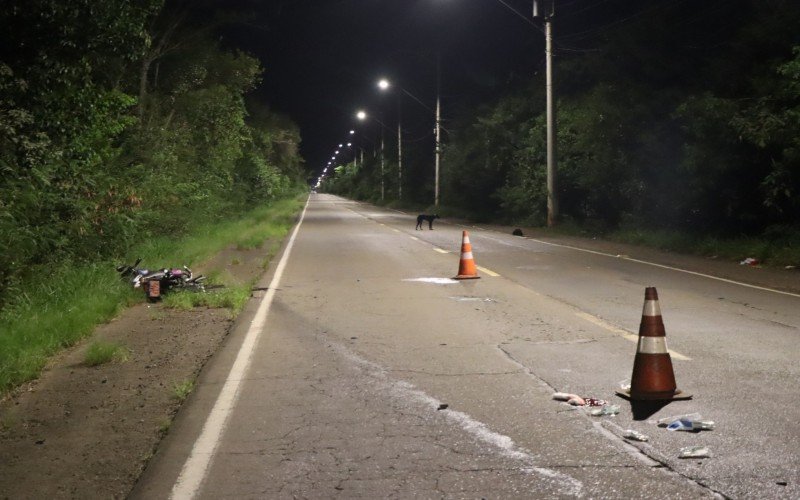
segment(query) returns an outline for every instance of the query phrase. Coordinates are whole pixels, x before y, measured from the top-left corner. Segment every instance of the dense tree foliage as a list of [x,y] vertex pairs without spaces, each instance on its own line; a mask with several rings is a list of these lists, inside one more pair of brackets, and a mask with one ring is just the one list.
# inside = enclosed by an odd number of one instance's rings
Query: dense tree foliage
[[[558,120],[558,192],[562,217],[606,228],[625,226],[660,228],[725,235],[754,234],[771,228],[797,225],[800,215],[800,42],[800,4],[787,0],[734,0],[687,7],[685,2],[645,2],[637,14],[591,30],[593,38],[583,38],[584,49],[569,46],[577,37],[556,38],[556,77]],[[544,224],[546,213],[546,140],[544,71],[533,78],[498,89],[495,99],[463,110],[449,122],[441,183],[443,205],[456,213],[517,223]],[[365,175],[342,170],[329,189],[363,196]],[[431,204],[430,190],[418,190],[417,203]],[[571,13],[562,8],[557,23]]]
[[0,306],[11,297],[26,274],[44,266],[121,254],[130,243],[155,231],[180,231],[201,217],[213,217],[262,203],[295,189],[303,176],[298,153],[299,133],[295,125],[261,107],[249,110],[244,97],[259,81],[261,69],[256,58],[223,50],[214,40],[214,29],[220,22],[194,4],[191,11],[157,0],[106,0],[10,0],[0,12],[0,116],[0,283]]

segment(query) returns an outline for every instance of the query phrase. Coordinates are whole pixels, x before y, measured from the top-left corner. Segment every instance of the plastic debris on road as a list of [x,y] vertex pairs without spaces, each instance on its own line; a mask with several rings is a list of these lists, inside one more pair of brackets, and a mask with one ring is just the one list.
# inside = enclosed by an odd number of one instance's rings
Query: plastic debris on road
[[740,262],[740,265],[747,265],[754,266],[759,265],[759,261],[756,259],[751,257],[747,257],[749,258],[746,258]]
[[649,439],[649,437],[635,430],[631,429],[627,429],[623,434],[622,438],[643,442],[647,442]]
[[606,405],[599,408],[594,408],[596,409],[589,410],[589,414],[593,416],[610,416],[617,415],[621,408],[617,405]]
[[715,422],[708,420],[700,420],[681,419],[671,422],[667,427],[667,431],[675,431],[679,430],[684,431],[689,431],[712,430],[715,428]]
[[691,446],[689,447],[685,447],[680,449],[679,458],[707,458],[711,457],[711,452],[707,447],[703,446]]
[[690,414],[685,414],[666,417],[660,419],[656,422],[658,426],[663,427],[667,426],[673,422],[679,420],[683,419],[692,420],[701,420],[702,416],[698,413],[688,413]]

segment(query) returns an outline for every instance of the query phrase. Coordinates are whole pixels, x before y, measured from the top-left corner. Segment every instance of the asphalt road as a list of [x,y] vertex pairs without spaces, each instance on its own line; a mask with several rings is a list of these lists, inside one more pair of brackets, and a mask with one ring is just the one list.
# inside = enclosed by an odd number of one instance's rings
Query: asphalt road
[[[463,227],[436,220],[434,231],[415,231],[412,216],[324,195],[312,195],[302,221],[262,283],[271,289],[252,301],[223,349],[205,368],[196,387],[131,498],[332,498],[551,498],[555,497],[650,498],[800,498],[800,428],[798,424],[800,296],[479,228],[468,228],[481,279],[449,283],[458,270]],[[657,287],[678,388],[694,395],[693,400],[637,408],[613,393],[631,375],[646,286]],[[556,390],[599,398],[621,406],[618,416],[595,417],[551,398]],[[657,418],[695,412],[717,423],[714,431],[669,432],[655,424]],[[681,447],[708,446],[711,458],[678,459]],[[651,438],[646,443],[622,439],[625,429],[635,429]]]

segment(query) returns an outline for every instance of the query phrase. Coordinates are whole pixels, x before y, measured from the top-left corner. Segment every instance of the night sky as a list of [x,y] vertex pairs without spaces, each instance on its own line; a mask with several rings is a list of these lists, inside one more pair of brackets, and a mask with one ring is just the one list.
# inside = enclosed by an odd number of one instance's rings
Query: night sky
[[[544,39],[541,23],[532,21],[532,0],[244,0],[241,5],[255,12],[253,22],[237,25],[223,40],[260,58],[265,70],[262,84],[253,97],[268,103],[272,109],[290,116],[301,127],[302,153],[309,169],[317,173],[325,166],[337,144],[346,140],[350,129],[356,128],[365,135],[377,133],[353,118],[357,109],[365,109],[390,127],[396,127],[397,97],[380,93],[375,84],[380,77],[388,77],[433,109],[436,95],[436,54],[441,53],[443,126],[460,109],[507,90],[545,68]],[[591,50],[617,23],[631,23],[644,13],[681,4],[694,4],[685,0],[557,0],[554,27],[558,49],[556,61]],[[427,140],[433,135],[433,113],[406,96],[401,101],[405,134],[410,142]],[[703,8],[711,13],[724,7],[724,0],[703,2]]]

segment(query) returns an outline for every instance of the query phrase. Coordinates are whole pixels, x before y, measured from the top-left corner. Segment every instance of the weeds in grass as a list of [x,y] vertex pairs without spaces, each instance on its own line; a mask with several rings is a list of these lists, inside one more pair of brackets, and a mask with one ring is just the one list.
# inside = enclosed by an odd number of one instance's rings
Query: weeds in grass
[[101,341],[94,341],[88,348],[83,362],[88,366],[96,366],[114,361],[119,362],[124,362],[128,360],[130,356],[130,352],[127,348],[120,344]]
[[180,402],[184,402],[185,400],[194,389],[194,381],[187,380],[182,382],[174,384],[173,389],[172,396]]
[[169,294],[164,297],[163,302],[165,307],[187,310],[197,307],[224,308],[230,309],[233,315],[237,314],[241,311],[251,295],[251,285],[239,285],[203,292],[178,292]]

